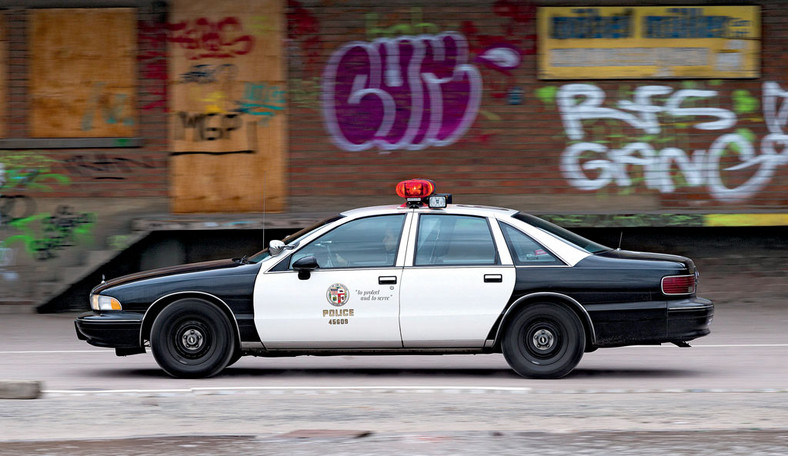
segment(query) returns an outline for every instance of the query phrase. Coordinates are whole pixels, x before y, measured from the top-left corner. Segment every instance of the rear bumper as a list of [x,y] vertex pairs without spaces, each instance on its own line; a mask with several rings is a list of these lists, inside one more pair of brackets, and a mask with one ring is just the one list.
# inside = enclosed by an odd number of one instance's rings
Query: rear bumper
[[100,314],[92,312],[88,312],[79,315],[75,320],[75,327],[78,338],[87,342],[92,345],[100,347],[123,348],[136,348],[141,347],[140,336],[143,314],[139,313],[127,312],[106,313]]
[[702,298],[695,298],[677,301],[669,301],[667,309],[667,337],[669,342],[685,342],[709,334],[710,330],[709,326],[712,321],[714,313],[714,307],[712,301]]

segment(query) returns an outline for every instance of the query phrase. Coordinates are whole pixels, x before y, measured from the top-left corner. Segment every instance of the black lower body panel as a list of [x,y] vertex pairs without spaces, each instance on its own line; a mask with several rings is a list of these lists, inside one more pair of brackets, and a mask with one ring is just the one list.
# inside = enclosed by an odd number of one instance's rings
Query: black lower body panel
[[142,323],[143,314],[130,312],[102,313],[87,312],[79,315],[75,320],[75,326],[78,338],[98,347],[122,348],[140,348],[140,331]]

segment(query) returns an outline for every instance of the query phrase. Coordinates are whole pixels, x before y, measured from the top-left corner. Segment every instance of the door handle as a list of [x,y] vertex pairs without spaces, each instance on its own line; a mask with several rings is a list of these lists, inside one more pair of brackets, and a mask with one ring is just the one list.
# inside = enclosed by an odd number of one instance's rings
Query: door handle
[[380,276],[378,280],[379,284],[382,285],[392,285],[397,283],[397,277],[395,276]]
[[501,283],[503,282],[503,278],[501,274],[485,274],[484,277],[484,282],[487,283]]

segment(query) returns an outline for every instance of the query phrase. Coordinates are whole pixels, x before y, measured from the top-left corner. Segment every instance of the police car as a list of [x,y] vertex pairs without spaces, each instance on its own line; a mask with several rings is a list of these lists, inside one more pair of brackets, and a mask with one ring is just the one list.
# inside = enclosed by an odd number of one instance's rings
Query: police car
[[626,345],[672,343],[686,347],[688,341],[708,334],[713,314],[713,302],[696,296],[698,273],[693,261],[682,256],[626,251],[605,247],[536,217],[510,209],[451,204],[451,195],[435,193],[435,183],[424,178],[400,182],[396,189],[404,204],[350,210],[300,231],[250,257],[213,261],[136,273],[101,283],[90,292],[91,311],[76,317],[77,337],[95,346],[114,348],[119,357],[144,352],[149,347],[161,368],[173,377],[193,378],[214,376],[243,356],[283,356],[341,354],[502,353],[514,372],[529,378],[560,378],[570,373],[586,351]]

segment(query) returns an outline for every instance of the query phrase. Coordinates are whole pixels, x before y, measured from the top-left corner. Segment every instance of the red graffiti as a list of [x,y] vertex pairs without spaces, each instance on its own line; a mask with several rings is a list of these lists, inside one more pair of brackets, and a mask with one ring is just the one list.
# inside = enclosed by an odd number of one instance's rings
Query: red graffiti
[[296,0],[288,0],[288,39],[294,42],[298,42],[302,51],[305,56],[305,69],[308,74],[316,74],[321,56],[323,43],[320,34],[320,25],[318,19]]
[[[517,82],[511,71],[521,65],[518,60],[516,65],[506,63],[523,56],[536,54],[537,36],[535,30],[536,5],[529,0],[496,0],[493,6],[493,14],[507,19],[500,27],[501,34],[481,34],[472,21],[463,21],[460,30],[468,38],[471,50],[476,56],[475,61],[496,72],[489,76],[485,75],[485,81],[490,91],[491,96],[495,98],[503,98],[507,96],[507,89]],[[509,53],[501,53],[500,49],[511,49]],[[496,54],[491,54],[489,50],[497,50]]]
[[167,78],[168,80],[166,45],[167,39],[166,27],[160,23],[139,21],[138,26],[139,34],[138,38],[140,49],[145,49],[138,54],[137,59],[141,66],[143,78],[150,81],[147,87],[148,94],[153,96],[153,100],[141,107],[144,111],[160,108],[167,110]]
[[166,25],[169,32],[169,41],[177,44],[186,50],[187,59],[194,60],[212,58],[230,58],[247,54],[251,51],[254,45],[254,37],[244,33],[240,20],[235,17],[226,17],[218,21],[214,22],[207,18],[202,17],[192,21],[184,21]]

